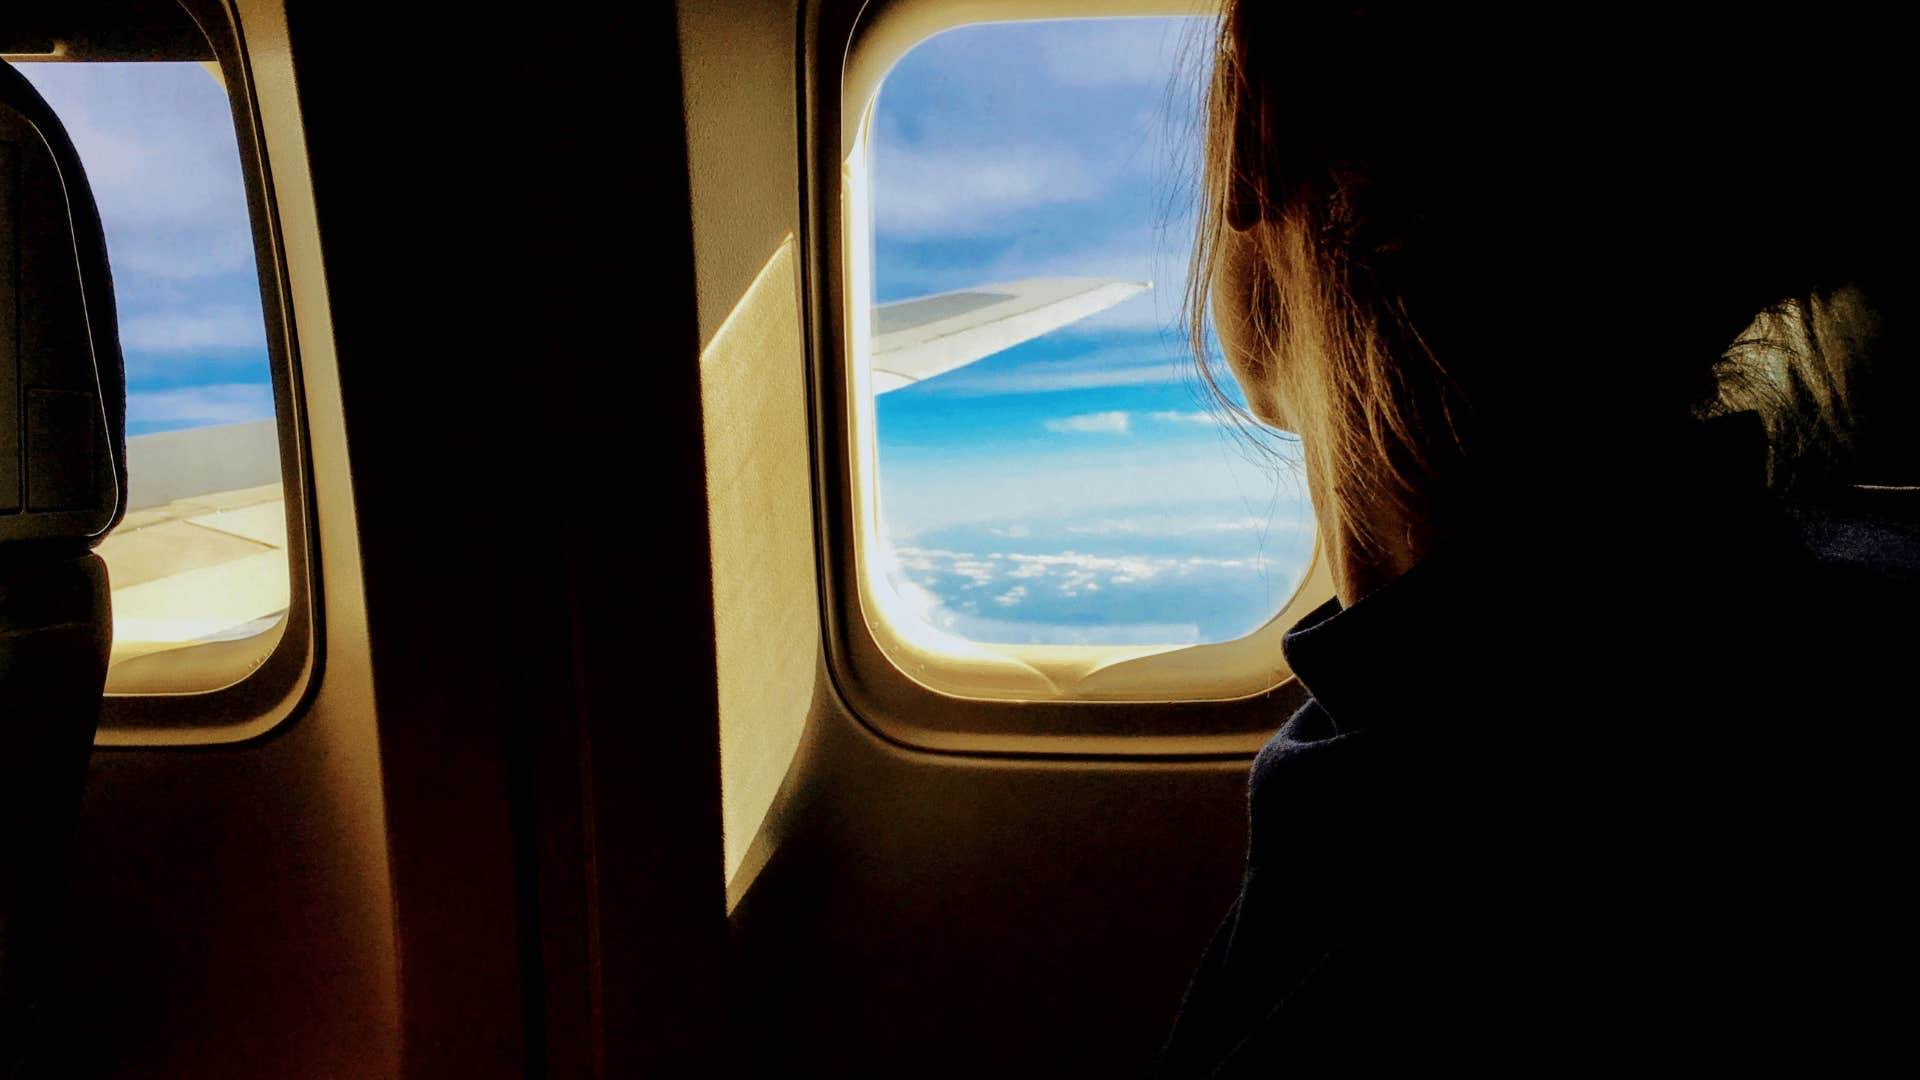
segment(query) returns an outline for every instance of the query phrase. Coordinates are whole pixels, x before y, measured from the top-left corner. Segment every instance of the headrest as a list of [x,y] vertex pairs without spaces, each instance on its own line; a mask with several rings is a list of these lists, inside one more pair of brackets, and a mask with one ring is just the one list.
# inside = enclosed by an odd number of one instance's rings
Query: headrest
[[8,64],[0,60],[0,559],[32,551],[82,551],[95,545],[123,516],[126,490],[125,380],[109,264],[100,217],[79,159],[61,123],[31,84]]

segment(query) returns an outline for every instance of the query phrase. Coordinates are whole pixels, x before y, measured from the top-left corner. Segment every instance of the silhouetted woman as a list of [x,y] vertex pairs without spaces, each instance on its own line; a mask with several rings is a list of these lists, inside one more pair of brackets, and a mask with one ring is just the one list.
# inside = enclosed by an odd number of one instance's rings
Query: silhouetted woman
[[1868,624],[1890,601],[1812,555],[1768,476],[1793,473],[1780,416],[1727,389],[1743,335],[1763,312],[1828,311],[1798,324],[1800,344],[1841,350],[1863,323],[1834,298],[1863,276],[1891,280],[1912,235],[1885,110],[1892,34],[1834,16],[1750,25],[1612,8],[1505,15],[1229,2],[1209,98],[1204,212],[1190,297],[1198,348],[1209,314],[1232,373],[1257,417],[1296,434],[1338,597],[1291,629],[1284,651],[1311,697],[1262,751],[1251,772],[1249,862],[1240,894],[1202,959],[1159,1065],[1163,1076],[1304,1074],[1388,1062],[1560,1071],[1571,1066],[1823,1065],[1876,1061],[1904,1024],[1911,961],[1904,751],[1915,706],[1875,696],[1890,633],[1911,645],[1911,630]]

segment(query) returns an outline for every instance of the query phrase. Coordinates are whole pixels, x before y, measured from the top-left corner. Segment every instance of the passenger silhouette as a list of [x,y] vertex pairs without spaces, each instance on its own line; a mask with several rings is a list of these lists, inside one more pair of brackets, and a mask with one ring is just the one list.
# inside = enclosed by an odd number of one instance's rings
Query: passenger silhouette
[[1911,294],[1912,280],[1898,281],[1906,253],[1888,251],[1879,259],[1864,258],[1861,279],[1835,291],[1805,295],[1762,314],[1727,357],[1719,373],[1723,406],[1751,409],[1763,419],[1770,447],[1769,482],[1800,525],[1810,550],[1831,568],[1853,572],[1864,589],[1920,584],[1920,431],[1908,414],[1920,396],[1920,380],[1896,298]]
[[1337,595],[1285,635],[1287,661],[1312,696],[1257,757],[1250,780],[1250,846],[1241,892],[1201,961],[1157,1068],[1161,1076],[1237,1076],[1442,1062],[1505,1070],[1639,1063],[1842,1067],[1879,1061],[1896,1042],[1907,994],[1886,979],[1912,960],[1903,774],[1912,704],[1888,695],[1888,664],[1914,644],[1898,592],[1836,582],[1833,553],[1808,544],[1818,453],[1878,445],[1905,406],[1874,400],[1841,426],[1796,423],[1811,395],[1742,392],[1743,328],[1799,321],[1833,342],[1866,318],[1866,291],[1887,307],[1913,234],[1887,120],[1894,35],[1840,12],[1762,24],[1614,8],[1527,15],[1228,2],[1208,98],[1202,217],[1189,295],[1196,348],[1211,318],[1230,371],[1257,417],[1296,433]]

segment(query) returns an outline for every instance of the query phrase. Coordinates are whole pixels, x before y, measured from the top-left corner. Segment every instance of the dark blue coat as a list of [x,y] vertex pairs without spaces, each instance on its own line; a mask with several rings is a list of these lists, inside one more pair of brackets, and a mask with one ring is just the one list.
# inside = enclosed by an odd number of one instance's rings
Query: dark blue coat
[[1285,636],[1286,659],[1312,695],[1257,757],[1250,779],[1250,845],[1242,890],[1201,961],[1157,1070],[1162,1077],[1301,1075],[1385,1065],[1561,1070],[1581,1065],[1645,1068],[1738,1063],[1836,1068],[1911,1055],[1904,1032],[1912,1010],[1911,727],[1920,714],[1898,681],[1914,675],[1911,628],[1877,624],[1912,610],[1906,595],[1808,555],[1791,519],[1765,500],[1673,501],[1514,517],[1476,543],[1456,545],[1347,609],[1329,601]]

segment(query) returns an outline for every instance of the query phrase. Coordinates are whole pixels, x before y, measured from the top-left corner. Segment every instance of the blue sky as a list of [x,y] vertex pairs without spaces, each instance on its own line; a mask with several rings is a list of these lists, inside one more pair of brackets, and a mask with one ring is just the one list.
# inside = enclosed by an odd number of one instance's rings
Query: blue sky
[[1091,319],[876,400],[883,528],[897,551],[891,575],[933,624],[975,640],[1009,643],[1143,644],[1224,640],[1255,629],[1288,597],[1312,547],[1312,523],[1290,441],[1273,435],[1252,453],[1205,397],[1186,351],[1178,317],[1190,242],[1197,75],[1182,57],[1205,44],[1203,29],[1184,19],[997,23],[954,30],[928,40],[902,60],[883,85],[874,118],[875,293],[880,302],[1028,277],[1087,276],[1154,281],[1155,289]]
[[273,405],[258,281],[232,118],[224,89],[207,69],[196,63],[39,63],[16,65],[51,104],[76,146],[99,206],[106,232],[128,378],[128,426],[132,435],[272,417]]

